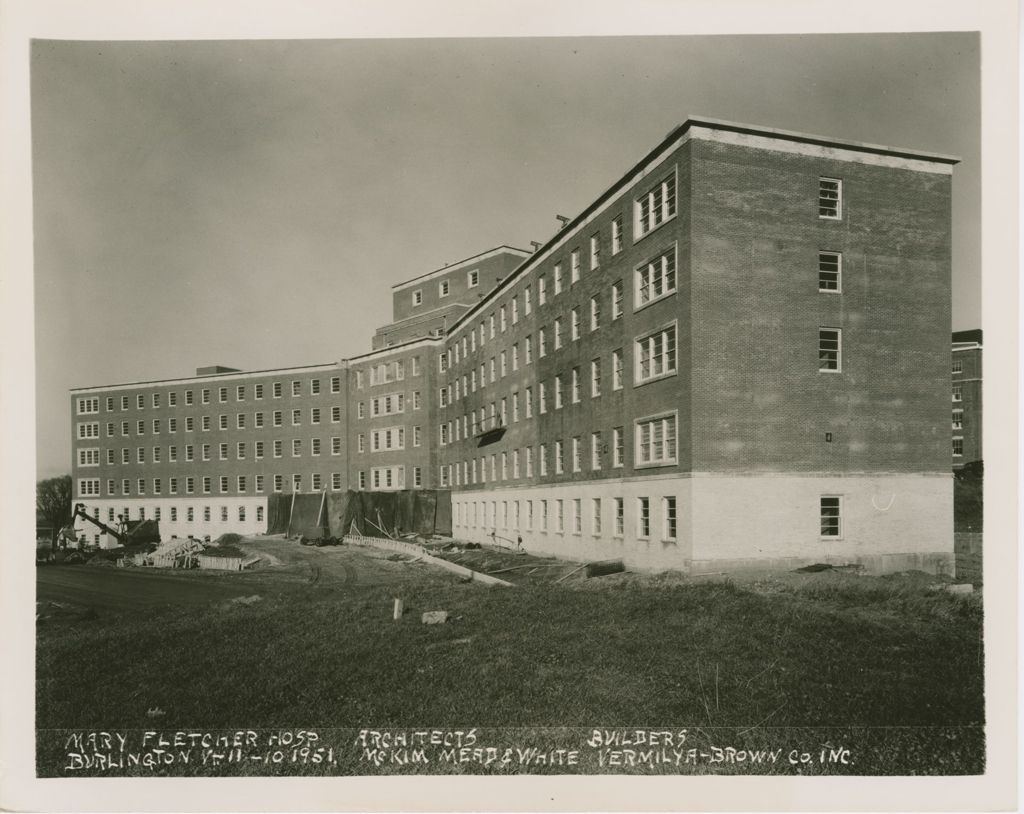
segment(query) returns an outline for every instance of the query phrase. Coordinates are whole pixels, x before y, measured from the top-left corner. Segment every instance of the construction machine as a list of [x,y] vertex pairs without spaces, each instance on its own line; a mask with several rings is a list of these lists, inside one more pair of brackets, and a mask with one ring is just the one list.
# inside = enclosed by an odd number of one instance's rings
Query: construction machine
[[141,521],[130,525],[126,517],[119,514],[117,529],[86,513],[84,503],[75,504],[70,523],[60,530],[59,537],[74,544],[78,544],[74,526],[76,518],[81,518],[96,526],[123,546],[135,542],[144,542],[159,541],[159,533],[155,521]]

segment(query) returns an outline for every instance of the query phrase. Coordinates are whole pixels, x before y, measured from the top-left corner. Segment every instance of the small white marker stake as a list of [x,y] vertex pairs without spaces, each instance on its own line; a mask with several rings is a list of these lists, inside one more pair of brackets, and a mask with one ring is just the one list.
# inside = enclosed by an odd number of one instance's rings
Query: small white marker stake
[[402,617],[404,609],[404,604],[402,599],[394,598],[393,619],[396,621],[400,620]]

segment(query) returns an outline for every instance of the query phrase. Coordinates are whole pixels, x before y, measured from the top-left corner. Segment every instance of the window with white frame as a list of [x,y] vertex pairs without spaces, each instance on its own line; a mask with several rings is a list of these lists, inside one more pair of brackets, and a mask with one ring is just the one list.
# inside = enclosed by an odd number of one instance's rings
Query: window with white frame
[[571,338],[573,342],[580,338],[581,326],[581,318],[578,306],[571,309]]
[[842,181],[838,179],[822,177],[819,181],[819,193],[818,198],[819,218],[825,219],[838,220],[842,218]]
[[371,451],[401,450],[405,448],[405,436],[403,427],[391,427],[371,431]]
[[538,304],[543,306],[546,302],[546,279],[542,275],[538,280]]
[[580,472],[582,469],[582,442],[580,436],[574,436],[572,439],[572,472]]
[[592,470],[601,470],[601,434],[598,430],[591,433],[591,466]]
[[963,421],[964,409],[954,409],[952,412],[952,429],[963,429]]
[[676,412],[649,418],[636,420],[636,466],[659,466],[670,465],[676,462],[677,451]]
[[641,538],[649,538],[651,530],[651,522],[650,501],[650,497],[639,497],[637,500],[637,535]]
[[840,538],[842,534],[842,497],[833,495],[820,496],[820,536],[827,538]]
[[558,295],[562,290],[562,272],[561,265],[554,265],[553,274],[553,294]]
[[952,402],[962,402],[963,398],[963,390],[962,385],[952,385]]
[[78,450],[78,466],[83,467],[92,467],[100,465],[100,452],[99,448],[83,448]]
[[841,293],[842,254],[835,252],[818,252],[818,285],[819,291],[833,293]]
[[440,298],[448,297],[450,293],[450,280],[441,280],[438,285],[438,293]]
[[952,440],[952,453],[954,457],[963,457],[963,437],[954,437]]
[[[333,455],[340,455],[342,450],[342,438],[336,436],[331,438],[331,446],[332,444],[331,453]],[[362,443],[360,443],[360,451],[362,451]],[[364,436],[360,434],[359,438],[362,439]]]
[[667,541],[675,541],[677,537],[677,500],[675,496],[664,496],[662,500],[663,532],[663,539]]
[[652,259],[642,264],[635,269],[635,308],[638,309],[669,295],[676,291],[676,250],[674,246]]
[[570,266],[571,274],[570,280],[572,285],[579,281],[581,268],[581,253],[579,248],[574,248],[571,253],[571,262]]
[[[371,400],[371,415],[375,417],[404,413],[405,396],[401,393],[392,393],[376,397]],[[443,387],[440,392],[445,394],[441,398],[446,399],[446,390]],[[445,407],[446,401],[440,405]]]
[[99,411],[99,397],[81,397],[77,399],[77,413],[80,415],[98,413]]
[[100,478],[82,478],[78,480],[78,493],[80,497],[100,496]]
[[423,297],[422,290],[418,289],[412,292],[412,306],[417,307],[421,305],[423,301]]
[[676,214],[676,183],[674,169],[672,172],[637,198],[634,204],[634,227],[636,238],[644,236],[671,218]]
[[612,353],[612,365],[613,369],[612,390],[620,390],[623,386],[623,375],[624,371],[622,349],[615,349]]
[[818,337],[819,371],[826,371],[841,372],[841,330],[836,328],[819,328]]
[[330,389],[332,394],[337,394],[341,392],[341,378],[336,376],[331,378],[330,383]]
[[600,299],[599,295],[594,295],[590,301],[590,328],[591,332],[598,330],[600,327]]
[[562,322],[560,316],[553,321],[553,346],[556,350],[562,347]]
[[302,492],[302,475],[297,473],[292,475],[292,488],[294,492]]
[[611,289],[612,293],[612,319],[613,321],[621,317],[623,312],[623,295],[624,291],[623,282],[621,280],[614,282]]
[[618,215],[611,221],[611,253],[614,255],[619,253],[623,247],[623,219],[622,215]]
[[676,370],[676,325],[674,324],[639,339],[635,343],[635,372],[637,384],[674,374]]
[[399,466],[381,467],[376,467],[371,469],[371,476],[372,488],[376,490],[390,490],[403,489],[405,485],[404,480],[404,466],[398,465]]
[[467,280],[469,288],[477,287],[479,284],[479,270],[470,270],[467,274]]

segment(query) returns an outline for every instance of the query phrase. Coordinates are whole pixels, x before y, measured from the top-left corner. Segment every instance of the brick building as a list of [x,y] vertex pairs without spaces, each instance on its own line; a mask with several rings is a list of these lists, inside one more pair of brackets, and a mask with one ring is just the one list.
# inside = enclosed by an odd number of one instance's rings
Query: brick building
[[[452,491],[454,536],[470,540],[519,540],[528,549],[574,558],[624,558],[631,567],[721,568],[756,562],[857,561],[879,569],[949,569],[952,558],[952,483],[945,432],[949,388],[951,158],[691,117],[533,254],[503,246],[393,287],[394,322],[377,330],[371,353],[337,363],[348,403],[340,407],[346,426],[338,472],[344,488],[438,487]],[[311,426],[299,440],[312,444]]]
[[953,333],[951,377],[952,381],[952,451],[954,468],[959,468],[969,463],[982,460],[982,330],[976,329]]

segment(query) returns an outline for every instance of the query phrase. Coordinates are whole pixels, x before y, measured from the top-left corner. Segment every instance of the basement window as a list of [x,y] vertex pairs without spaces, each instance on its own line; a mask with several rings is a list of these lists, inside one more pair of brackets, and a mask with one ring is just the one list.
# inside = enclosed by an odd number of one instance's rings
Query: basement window
[[842,499],[838,496],[820,496],[820,536],[824,538],[840,538],[842,527],[841,517]]

